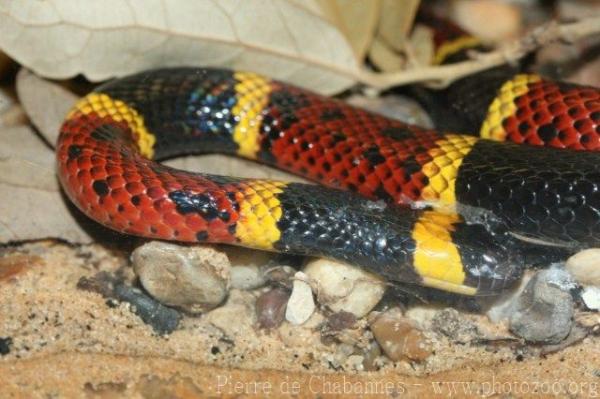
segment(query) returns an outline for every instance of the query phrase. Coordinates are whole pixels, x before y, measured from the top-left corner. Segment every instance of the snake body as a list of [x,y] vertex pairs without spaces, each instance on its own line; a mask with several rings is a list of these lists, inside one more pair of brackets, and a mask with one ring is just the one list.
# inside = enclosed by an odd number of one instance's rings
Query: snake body
[[[498,293],[519,278],[522,270],[506,231],[523,236],[575,246],[587,246],[600,244],[600,153],[540,148],[418,128],[256,74],[217,69],[176,68],[148,71],[107,83],[80,100],[62,126],[57,147],[58,176],[68,196],[86,215],[114,230],[143,237],[188,242],[227,243],[260,249],[328,257],[357,265],[394,281],[418,284],[467,295],[484,295]],[[220,152],[257,160],[322,183],[318,186],[261,179],[243,179],[186,172],[158,164],[156,160],[194,152]],[[494,223],[475,223],[462,217],[475,209],[477,214],[491,215]],[[528,93],[519,89],[509,97],[516,103]],[[420,201],[436,206],[417,209],[405,205]],[[499,98],[506,102],[507,96],[501,91]]]
[[[437,90],[433,95],[422,98],[436,126],[449,130],[475,134],[483,138],[500,141],[504,140],[532,145],[591,151],[600,151],[600,91],[593,87],[546,80],[535,74],[523,74],[521,64],[506,64],[476,73],[456,81],[444,90]],[[431,28],[435,49],[434,64],[450,64],[470,59],[469,52],[485,52],[491,50],[481,41],[451,21],[434,14],[425,9],[420,9],[417,22]],[[422,97],[422,91],[415,93]]]

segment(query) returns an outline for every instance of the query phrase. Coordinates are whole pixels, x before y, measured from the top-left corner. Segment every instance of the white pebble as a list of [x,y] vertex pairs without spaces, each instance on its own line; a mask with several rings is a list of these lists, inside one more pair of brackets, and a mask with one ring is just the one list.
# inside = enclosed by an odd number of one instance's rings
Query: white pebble
[[209,246],[185,246],[156,241],[152,241],[137,248],[132,255],[134,269],[145,289],[155,298],[164,304],[177,307],[191,313],[203,312],[215,307],[224,301],[229,291],[229,262],[225,254]]
[[566,268],[581,285],[600,286],[600,248],[591,248],[579,252],[569,258],[566,262]]
[[354,314],[357,318],[361,318],[368,314],[377,304],[381,299],[385,291],[385,282],[380,278],[359,268],[335,261],[324,259],[318,259],[308,263],[303,270],[316,285],[317,298],[319,302],[327,306],[335,312],[344,311]]
[[285,317],[291,324],[298,325],[302,324],[308,320],[315,310],[315,305],[311,288],[307,281],[308,277],[303,272],[297,272],[294,277],[292,292],[287,304]]
[[590,287],[585,287],[580,295],[585,304],[589,309],[596,310],[600,310],[600,287],[592,286],[588,286]]

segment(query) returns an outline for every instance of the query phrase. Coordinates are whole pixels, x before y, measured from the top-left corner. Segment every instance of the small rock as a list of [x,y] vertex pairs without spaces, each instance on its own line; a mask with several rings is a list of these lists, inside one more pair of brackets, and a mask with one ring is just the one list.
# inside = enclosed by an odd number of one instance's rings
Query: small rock
[[0,337],[0,356],[2,356],[6,355],[10,353],[10,348],[12,345],[13,341],[11,337]]
[[307,275],[301,272],[297,272],[294,276],[293,286],[291,295],[288,301],[285,316],[286,320],[295,325],[299,325],[302,324],[308,320],[315,310],[315,305],[310,285],[307,282],[308,278]]
[[231,291],[226,303],[219,307],[205,314],[205,320],[220,330],[230,339],[234,340],[239,337],[247,339],[254,334],[255,316],[255,297],[249,292],[235,289]]
[[[325,322],[321,327],[321,340],[323,343],[328,345],[335,342],[350,341],[347,343],[361,339],[350,332],[350,330],[360,327],[357,322],[356,316],[351,313],[341,311],[328,316]],[[347,332],[351,334],[346,334]]]
[[177,310],[165,306],[158,301],[141,290],[125,283],[121,278],[103,271],[98,273],[92,277],[81,277],[77,284],[77,288],[86,291],[98,293],[107,299],[106,306],[113,307],[118,306],[119,302],[124,302],[130,304],[130,310],[139,317],[146,324],[152,327],[155,332],[162,335],[172,333],[178,326],[182,316]]
[[559,268],[553,268],[541,271],[534,275],[515,304],[515,312],[510,316],[509,327],[512,332],[530,342],[553,344],[562,341],[569,333],[573,324],[574,302],[569,290],[576,286],[569,273]]
[[142,319],[142,321],[152,327],[155,332],[162,335],[171,333],[177,328],[183,316],[174,309],[165,306],[139,289],[130,286],[124,283],[118,283],[114,285],[114,297],[120,301],[128,303],[132,306],[131,311]]
[[486,313],[489,320],[494,323],[499,323],[510,318],[514,314],[517,304],[522,293],[534,274],[533,272],[529,270],[525,272],[518,285],[497,298],[492,302]]
[[374,371],[378,370],[379,366],[378,361],[381,354],[381,348],[377,342],[378,341],[371,341],[368,346],[364,351],[363,358],[363,369],[366,371]]
[[285,318],[285,315],[287,303],[290,297],[290,293],[288,291],[281,288],[274,288],[262,294],[256,301],[256,306],[257,320],[260,328],[270,329],[279,327]]
[[371,325],[371,329],[375,338],[384,352],[391,360],[396,361],[405,360],[422,361],[431,355],[431,350],[421,331],[416,328],[410,320],[404,317],[399,309],[393,308],[378,316]]
[[364,357],[361,355],[354,354],[349,356],[344,364],[345,369],[347,369],[357,371],[363,371],[364,369]]
[[329,359],[332,365],[337,369],[342,368],[347,361],[349,356],[350,356],[354,353],[355,349],[352,345],[342,343],[337,346],[333,356]]
[[440,306],[436,304],[419,304],[415,305],[412,305],[404,311],[404,316],[412,321],[422,329],[429,329],[433,320],[438,314],[440,310]]
[[325,305],[335,312],[343,311],[354,314],[358,318],[364,317],[374,308],[381,299],[385,291],[386,286],[384,281],[380,278],[356,267],[326,259],[317,259],[307,264],[304,269],[304,273],[316,284],[318,302]]
[[185,246],[168,243],[153,241],[139,247],[133,252],[132,257],[134,268],[142,284],[147,291],[158,300],[168,305],[177,307],[191,313],[203,312],[215,307],[224,301],[229,291],[229,262],[226,255],[209,246]]
[[355,315],[351,313],[343,311],[335,313],[328,317],[327,322],[327,329],[331,331],[340,331],[346,329],[353,328],[358,320]]
[[290,323],[283,323],[278,330],[278,335],[285,346],[292,348],[293,347],[305,348],[318,347],[321,343],[321,335],[314,333],[325,320],[321,312],[314,312],[307,322],[301,325],[293,325]]
[[230,273],[231,279],[231,287],[246,290],[251,290],[263,286],[266,282],[265,270],[266,266],[273,262],[275,255],[265,251],[260,251],[240,247],[228,246],[227,248],[223,247],[223,249],[226,253],[231,265]]
[[569,271],[578,282],[583,285],[600,286],[600,248],[591,248],[579,252],[568,259],[565,266],[566,270]]
[[463,343],[467,343],[482,336],[476,325],[471,321],[464,317],[455,309],[451,308],[447,308],[437,313],[437,314],[432,321],[432,329],[446,336],[456,342]]
[[600,287],[592,286],[584,288],[580,295],[587,308],[593,310],[600,310]]

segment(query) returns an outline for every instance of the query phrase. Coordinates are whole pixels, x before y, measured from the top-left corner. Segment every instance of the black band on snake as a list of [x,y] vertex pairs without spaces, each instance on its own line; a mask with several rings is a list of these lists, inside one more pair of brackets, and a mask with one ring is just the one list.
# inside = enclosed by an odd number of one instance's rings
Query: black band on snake
[[[467,295],[488,295],[500,292],[520,278],[522,267],[515,236],[550,242],[574,249],[600,244],[600,153],[530,146],[491,140],[511,138],[516,128],[528,143],[564,143],[563,147],[596,149],[599,97],[596,89],[545,82],[535,75],[519,75],[499,85],[492,83],[473,105],[472,120],[480,119],[483,138],[420,128],[365,111],[335,100],[255,74],[216,69],[173,68],[145,72],[104,84],[79,102],[67,118],[61,130],[57,150],[58,174],[68,196],[86,215],[115,230],[144,237],[189,242],[227,243],[266,250],[329,257],[356,265],[397,282],[418,284]],[[322,183],[318,186],[259,179],[242,179],[186,172],[164,166],[154,161],[191,152],[220,152],[256,160]],[[414,210],[409,205],[421,202],[428,206]],[[578,140],[564,138],[574,133]],[[582,138],[595,134],[588,142]]]

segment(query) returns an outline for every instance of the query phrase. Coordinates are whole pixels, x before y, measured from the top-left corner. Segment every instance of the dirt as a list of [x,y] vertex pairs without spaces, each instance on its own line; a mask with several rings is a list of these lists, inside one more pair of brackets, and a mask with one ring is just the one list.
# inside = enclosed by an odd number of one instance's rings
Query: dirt
[[[277,330],[259,330],[253,303],[262,291],[232,291],[225,305],[202,316],[183,316],[176,330],[167,335],[159,335],[134,312],[130,304],[108,300],[100,294],[78,288],[78,282],[102,272],[119,276],[128,284],[136,284],[128,258],[128,249],[98,245],[74,246],[52,241],[42,241],[0,249],[0,397],[177,397],[186,398],[207,397],[282,396],[311,397],[317,394],[330,398],[340,394],[417,397],[454,393],[458,395],[505,394],[511,395],[556,393],[597,396],[600,388],[600,338],[592,333],[581,342],[552,354],[540,355],[539,349],[508,340],[454,338],[434,331],[440,328],[424,329],[432,355],[420,362],[403,361],[393,362],[381,355],[377,357],[375,371],[366,372],[359,361],[372,337],[365,321],[336,340],[323,339],[322,330],[327,313],[319,311],[303,326],[292,326],[285,321]],[[480,337],[507,336],[503,325],[491,325],[483,316],[459,313],[464,323],[474,323]]]

